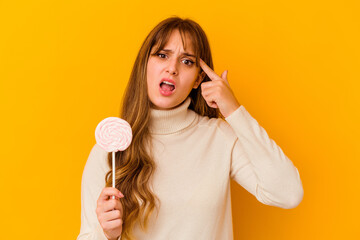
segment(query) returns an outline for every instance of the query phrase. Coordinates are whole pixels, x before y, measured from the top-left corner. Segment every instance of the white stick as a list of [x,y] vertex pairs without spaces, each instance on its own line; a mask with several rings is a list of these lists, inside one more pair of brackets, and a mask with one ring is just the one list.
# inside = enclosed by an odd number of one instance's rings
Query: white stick
[[[115,153],[113,150],[112,155],[112,170],[113,168],[112,177],[112,187],[115,188]],[[112,196],[112,199],[115,199],[115,196]]]

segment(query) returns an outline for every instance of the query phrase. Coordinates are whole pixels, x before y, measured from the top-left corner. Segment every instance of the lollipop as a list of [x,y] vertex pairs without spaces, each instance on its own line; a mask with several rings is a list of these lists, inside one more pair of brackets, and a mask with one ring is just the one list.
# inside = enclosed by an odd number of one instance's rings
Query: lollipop
[[[115,187],[115,152],[119,151],[123,151],[128,148],[132,140],[132,131],[131,127],[128,122],[120,118],[116,117],[108,117],[101,121],[97,126],[95,132],[95,136],[97,144],[107,152],[112,152],[112,168],[113,172],[112,177],[112,187],[116,188]],[[112,196],[114,200],[116,196]]]

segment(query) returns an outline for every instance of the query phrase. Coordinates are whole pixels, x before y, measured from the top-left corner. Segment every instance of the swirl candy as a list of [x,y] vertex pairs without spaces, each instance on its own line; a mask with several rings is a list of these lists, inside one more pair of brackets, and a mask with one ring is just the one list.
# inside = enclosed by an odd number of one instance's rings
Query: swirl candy
[[123,151],[128,148],[131,142],[132,138],[132,132],[131,127],[128,122],[120,118],[116,117],[108,117],[100,122],[97,126],[95,131],[95,135],[96,141],[100,147],[102,147],[105,151],[110,152]]
[[[95,136],[97,144],[107,152],[112,152],[112,187],[115,188],[115,152],[119,151],[123,151],[128,148],[132,140],[132,130],[130,124],[126,121],[120,118],[116,117],[108,117],[101,121],[97,126],[95,132]],[[115,200],[115,195],[111,197]]]

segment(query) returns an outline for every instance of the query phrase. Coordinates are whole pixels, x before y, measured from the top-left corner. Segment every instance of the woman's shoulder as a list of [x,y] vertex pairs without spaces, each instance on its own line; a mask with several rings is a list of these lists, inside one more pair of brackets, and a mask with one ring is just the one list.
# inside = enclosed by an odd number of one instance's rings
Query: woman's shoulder
[[96,143],[95,143],[92,148],[88,156],[87,162],[86,163],[85,168],[93,169],[97,169],[97,171],[100,169],[104,171],[104,172],[108,171],[109,167],[107,164],[108,152],[107,152],[103,149]]
[[107,151],[106,151],[101,147],[100,146],[98,143],[95,143],[92,148],[90,152],[90,155],[94,155],[100,157],[106,157],[108,153]]
[[203,127],[209,129],[209,130],[212,129],[218,131],[222,133],[228,138],[235,139],[237,138],[232,128],[229,124],[228,122],[221,118],[210,118],[207,116],[202,116],[198,114],[197,115],[197,124],[199,127]]

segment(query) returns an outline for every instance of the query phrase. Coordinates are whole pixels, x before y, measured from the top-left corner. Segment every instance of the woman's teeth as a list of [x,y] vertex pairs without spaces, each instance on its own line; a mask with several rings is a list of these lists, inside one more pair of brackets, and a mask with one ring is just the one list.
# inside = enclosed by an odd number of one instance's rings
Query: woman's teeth
[[167,83],[166,84],[174,86],[175,85],[171,83],[166,81],[161,82],[163,83]]
[[160,87],[164,90],[169,91],[173,91],[175,89],[175,85],[169,82],[165,81],[163,81],[162,83],[161,81]]

